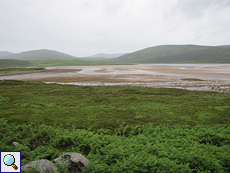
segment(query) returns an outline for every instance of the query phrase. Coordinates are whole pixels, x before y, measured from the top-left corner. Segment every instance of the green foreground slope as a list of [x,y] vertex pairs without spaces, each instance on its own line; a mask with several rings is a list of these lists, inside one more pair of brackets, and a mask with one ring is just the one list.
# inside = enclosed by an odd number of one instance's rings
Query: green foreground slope
[[109,60],[112,62],[116,62],[137,63],[230,63],[230,46],[207,46],[187,45],[163,45],[161,46],[151,47],[128,54],[124,55],[120,57]]
[[[66,152],[78,152],[86,156],[91,164],[82,172],[113,172],[167,172],[171,173],[178,172],[230,172],[230,135],[229,131],[230,113],[230,93],[188,91],[177,89],[137,87],[121,87],[81,86],[48,84],[30,81],[0,81],[0,151],[22,151],[22,166],[33,160],[46,159],[53,161],[57,157]],[[12,141],[18,141],[23,146],[11,146]]]
[[[122,127],[116,131],[116,134],[108,134],[108,132],[103,130],[99,130],[95,133],[85,130],[72,128],[71,130],[67,130],[60,126],[47,126],[43,124],[38,125],[30,124],[19,125],[10,123],[1,117],[0,122],[0,147],[1,151],[21,151],[21,156],[22,166],[32,161],[43,159],[47,159],[54,163],[57,168],[59,166],[52,161],[56,158],[67,152],[77,152],[82,154],[91,162],[88,166],[82,170],[82,173],[116,173],[120,172],[141,173],[159,172],[176,173],[174,172],[182,173],[186,172],[197,173],[206,172],[229,173],[230,169],[230,127],[226,128],[222,126],[209,127],[201,125],[197,125],[192,128],[176,126],[166,127],[154,127],[150,124],[143,126],[133,126],[127,135],[127,129]],[[23,145],[14,147],[10,144],[14,141],[18,142]],[[58,172],[67,172],[67,169],[61,168]]]

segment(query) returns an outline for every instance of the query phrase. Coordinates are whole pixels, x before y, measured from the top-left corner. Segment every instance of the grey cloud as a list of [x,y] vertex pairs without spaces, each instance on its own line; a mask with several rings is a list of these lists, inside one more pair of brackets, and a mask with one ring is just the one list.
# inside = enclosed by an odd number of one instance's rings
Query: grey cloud
[[176,7],[177,7],[177,11],[178,10],[184,14],[190,19],[195,19],[203,16],[206,11],[210,8],[212,7],[217,8],[229,8],[230,6],[230,1],[228,0],[179,0]]
[[83,1],[82,2],[83,6],[84,6],[89,9],[92,10],[98,10],[102,12],[102,13],[106,15],[115,14],[119,11],[124,7],[125,3],[123,0],[109,1],[109,4],[107,0],[85,0]]
[[18,52],[34,49],[51,49],[71,54],[75,56],[87,56],[101,52],[110,53],[130,52],[147,47],[163,44],[205,44],[209,45],[230,44],[230,0],[70,0],[66,1],[60,0],[41,0],[37,1],[29,0],[0,0],[0,46],[2,50]]

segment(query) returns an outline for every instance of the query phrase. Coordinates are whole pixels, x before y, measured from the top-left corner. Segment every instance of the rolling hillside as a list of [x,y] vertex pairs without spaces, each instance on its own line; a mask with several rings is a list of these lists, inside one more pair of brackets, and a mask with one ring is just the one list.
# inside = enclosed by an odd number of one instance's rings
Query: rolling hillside
[[124,63],[230,63],[230,46],[208,46],[188,45],[163,45],[161,46],[151,47],[128,54],[121,56],[117,58],[110,59],[111,62]]
[[63,60],[72,59],[76,59],[76,57],[66,54],[59,52],[56,51],[43,49],[44,50],[36,50],[28,51],[11,55],[9,56],[4,56],[0,57],[2,59],[9,59],[26,60],[47,60],[58,59]]
[[5,59],[0,59],[0,68],[7,67],[22,67],[31,66],[32,64],[30,62],[21,60]]

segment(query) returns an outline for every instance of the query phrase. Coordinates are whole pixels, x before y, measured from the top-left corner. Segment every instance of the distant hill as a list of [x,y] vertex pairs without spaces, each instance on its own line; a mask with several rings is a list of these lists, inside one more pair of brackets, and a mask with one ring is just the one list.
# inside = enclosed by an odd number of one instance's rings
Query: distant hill
[[7,59],[0,59],[0,66],[1,68],[6,67],[21,67],[32,66],[32,64],[30,62],[26,61],[19,60]]
[[58,59],[63,60],[72,59],[76,59],[76,57],[66,54],[59,52],[56,51],[43,49],[44,50],[36,50],[28,51],[11,55],[7,56],[1,56],[0,58],[3,59],[9,59],[26,60],[47,60]]
[[9,56],[9,55],[13,55],[14,54],[6,51],[0,51],[0,57]]
[[84,58],[115,58],[126,54],[124,53],[110,54],[102,53],[100,53],[98,54],[86,57],[81,57]]
[[99,57],[96,57],[92,58],[78,58],[82,60],[93,61],[108,61],[111,59],[109,58]]
[[187,45],[160,45],[162,46],[157,46],[148,48],[124,55],[117,58],[114,58],[109,60],[110,62],[123,63],[230,63],[230,46],[209,46]]

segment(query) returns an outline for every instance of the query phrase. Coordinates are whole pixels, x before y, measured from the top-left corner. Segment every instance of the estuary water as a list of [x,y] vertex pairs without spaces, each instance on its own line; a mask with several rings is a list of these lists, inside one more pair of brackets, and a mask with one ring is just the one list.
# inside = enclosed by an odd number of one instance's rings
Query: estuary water
[[48,83],[53,82],[62,84],[83,85],[127,85],[138,86],[161,87],[179,88],[183,89],[200,90],[204,90],[208,91],[212,90],[219,91],[230,92],[230,64],[137,64],[133,65],[109,65],[87,66],[60,66],[46,67],[47,71],[34,73],[16,74],[13,75],[7,74],[0,76],[0,80],[6,79],[15,80],[32,80],[46,82]]

